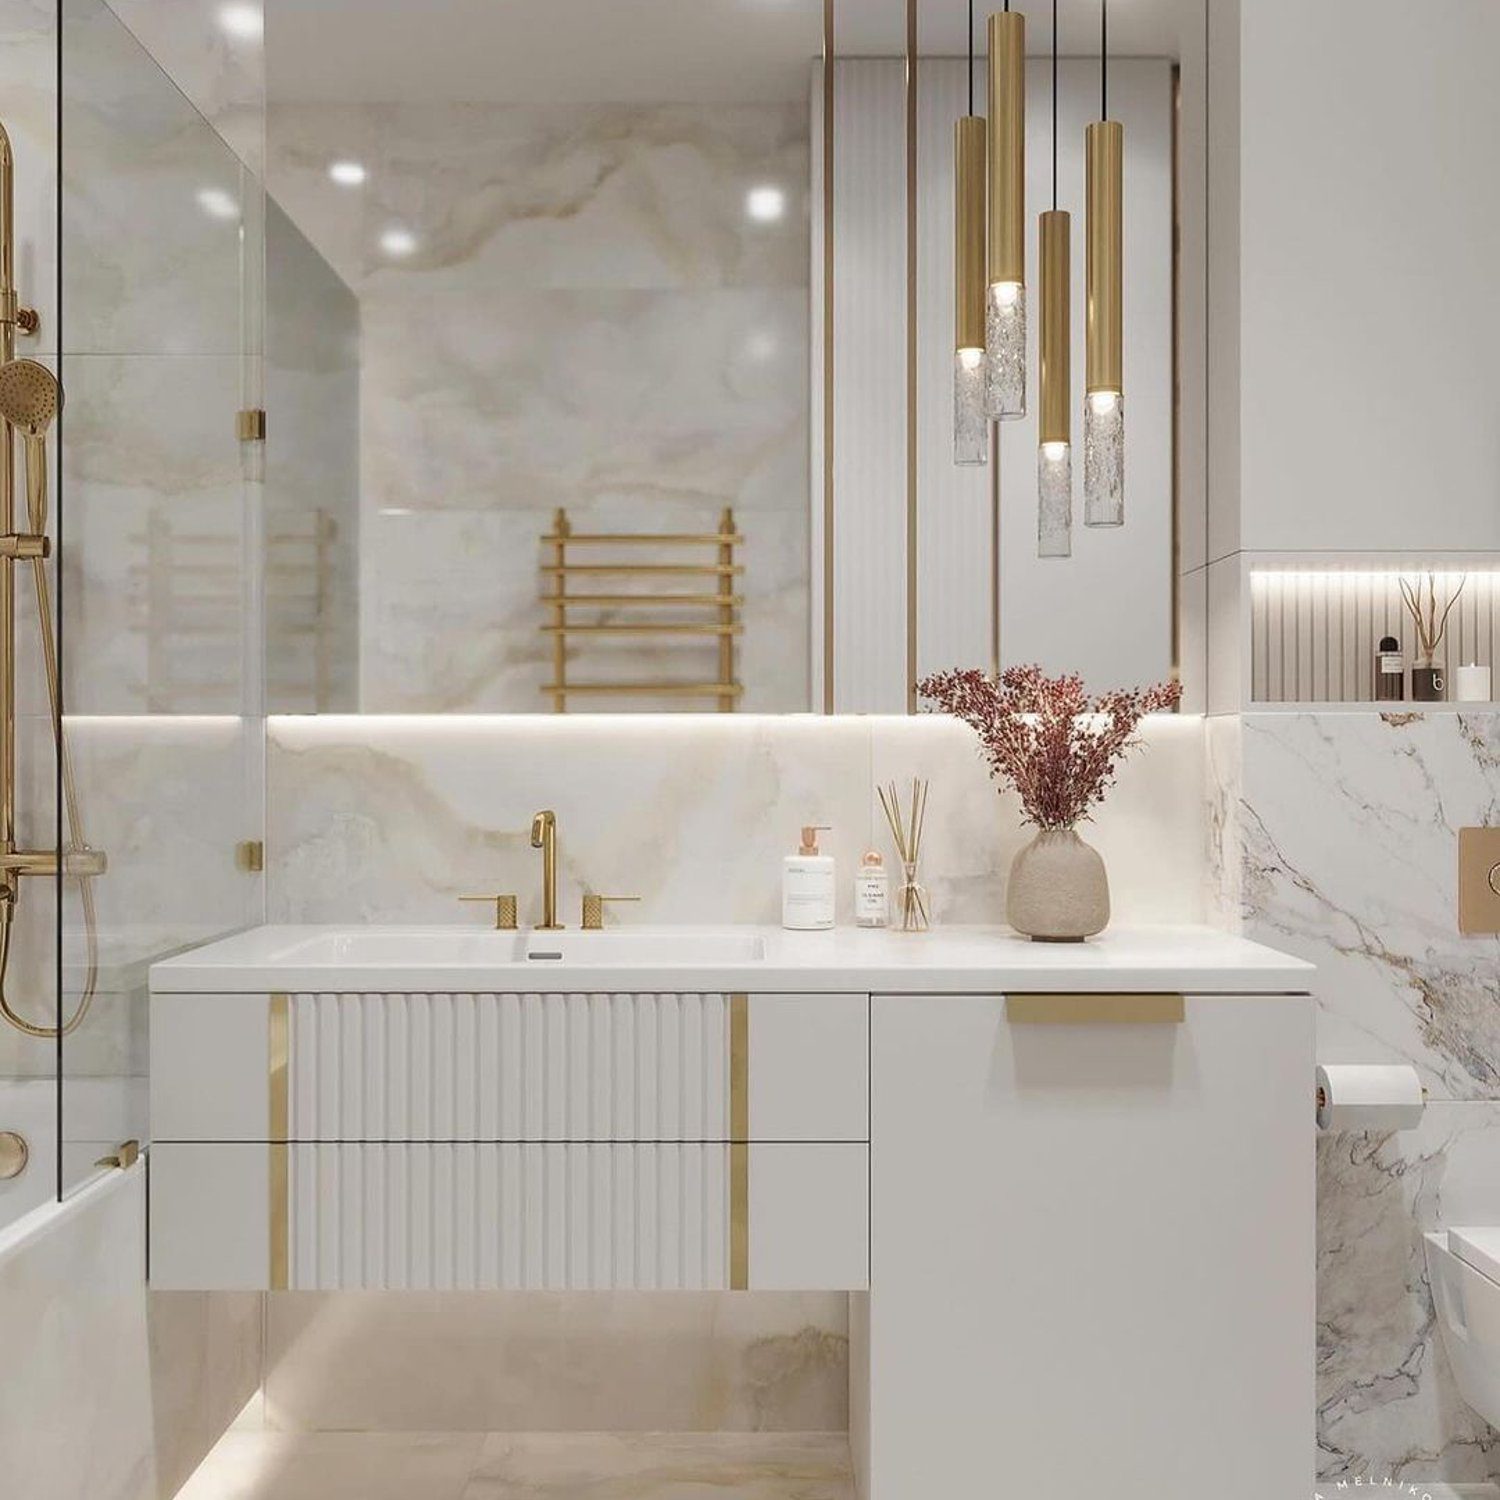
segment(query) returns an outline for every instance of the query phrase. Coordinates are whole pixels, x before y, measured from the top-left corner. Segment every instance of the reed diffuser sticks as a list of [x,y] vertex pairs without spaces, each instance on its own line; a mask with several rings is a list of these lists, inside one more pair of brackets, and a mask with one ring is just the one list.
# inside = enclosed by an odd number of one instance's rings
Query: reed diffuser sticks
[[919,863],[930,782],[913,777],[909,810],[904,808],[896,782],[876,788],[892,835],[903,870],[903,882],[897,893],[897,904],[901,919],[900,926],[902,931],[922,931],[931,924],[927,894],[918,881]]

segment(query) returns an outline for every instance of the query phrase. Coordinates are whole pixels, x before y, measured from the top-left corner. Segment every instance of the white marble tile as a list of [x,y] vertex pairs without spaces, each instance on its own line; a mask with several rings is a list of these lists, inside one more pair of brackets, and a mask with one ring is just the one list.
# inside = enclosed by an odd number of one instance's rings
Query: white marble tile
[[108,0],[109,6],[182,94],[254,172],[262,169],[265,146],[265,51],[261,39],[231,36],[219,22],[220,0]]
[[[470,104],[327,106],[275,101],[269,113],[269,187],[347,277],[377,283],[419,279],[434,290],[471,289],[480,282],[555,287],[647,287],[750,284],[805,286],[808,273],[808,131],[806,111],[796,105],[736,106],[633,105],[545,106]],[[785,187],[788,212],[776,224],[755,223],[744,211],[747,190],[766,183]],[[378,235],[390,223],[401,223],[419,236],[418,252],[396,266],[378,253]],[[371,174],[362,192],[340,191],[325,175],[331,160],[361,159]]]
[[1329,1480],[1361,1476],[1478,1481],[1500,1476],[1500,1438],[1464,1404],[1451,1379],[1426,1277],[1421,1234],[1449,1224],[1500,1223],[1500,1103],[1432,1103],[1419,1130],[1389,1135],[1341,1134],[1320,1136],[1318,1158],[1318,1388],[1319,1476]]
[[565,1499],[584,1492],[611,1500],[713,1500],[727,1492],[751,1500],[855,1500],[847,1440],[843,1433],[811,1433],[798,1435],[654,1434],[541,1434],[493,1434],[488,1438],[463,1500]]
[[840,1294],[769,1294],[748,1298],[724,1294],[449,1294],[278,1294],[268,1299],[266,1416],[269,1426],[285,1430],[791,1431],[844,1429],[848,1415],[847,1300]]
[[442,1433],[348,1433],[288,1434],[233,1431],[226,1434],[179,1492],[175,1500],[461,1500],[478,1456],[482,1439],[477,1435]]
[[853,866],[870,837],[870,727],[859,719],[713,717],[571,717],[274,719],[269,741],[270,920],[277,921],[396,920],[442,922],[466,920],[459,894],[504,890],[520,893],[523,921],[535,917],[540,864],[527,839],[531,814],[549,805],[559,814],[564,919],[574,922],[582,888],[643,896],[636,921],[779,922],[781,865],[804,824],[830,824],[827,847],[840,860],[839,911],[851,919]]
[[[102,0],[68,7],[64,43],[62,247],[66,347],[69,352],[236,354],[241,340],[241,217],[249,196],[258,191],[242,164]],[[203,193],[218,194],[230,212],[205,211]]]
[[1239,815],[1241,902],[1246,933],[1319,964],[1319,1056],[1325,1062],[1407,1060],[1417,1067],[1435,1097],[1500,1098],[1500,1009],[1496,1005],[1500,939],[1463,937],[1457,931],[1457,833],[1465,825],[1493,822],[1500,804],[1500,717],[1493,713],[1430,713],[1245,715]]

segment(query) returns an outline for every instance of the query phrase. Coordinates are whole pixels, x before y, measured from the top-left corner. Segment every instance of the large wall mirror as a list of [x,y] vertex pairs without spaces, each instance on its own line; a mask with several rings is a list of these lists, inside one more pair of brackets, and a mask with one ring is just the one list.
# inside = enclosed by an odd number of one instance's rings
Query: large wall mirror
[[[954,124],[986,109],[985,19],[958,0],[429,0],[417,25],[399,0],[267,0],[267,664],[271,709],[286,712],[906,712],[916,676],[944,666],[1041,662],[1105,685],[1164,677],[1179,665],[1183,583],[1202,563],[1204,0],[1132,0],[1109,17],[1109,110],[1125,127],[1123,230],[1127,501],[1123,528],[1084,527],[1081,460],[1076,461],[1072,556],[1037,556],[1037,413],[998,425],[985,465],[954,464]],[[1101,108],[1099,0],[1060,4],[1054,150],[1051,0],[1028,10],[1025,169],[1032,384],[1039,324],[1035,215],[1054,201],[1072,212],[1072,402],[1080,456],[1084,382],[1084,130]]]

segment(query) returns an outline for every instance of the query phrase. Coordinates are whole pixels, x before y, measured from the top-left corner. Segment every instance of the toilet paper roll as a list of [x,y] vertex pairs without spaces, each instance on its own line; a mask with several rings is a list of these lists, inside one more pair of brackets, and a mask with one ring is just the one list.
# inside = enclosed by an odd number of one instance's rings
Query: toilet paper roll
[[1320,1129],[1339,1131],[1386,1131],[1412,1129],[1420,1123],[1424,1108],[1423,1088],[1415,1069],[1408,1065],[1330,1065],[1317,1067],[1318,1108],[1317,1122]]

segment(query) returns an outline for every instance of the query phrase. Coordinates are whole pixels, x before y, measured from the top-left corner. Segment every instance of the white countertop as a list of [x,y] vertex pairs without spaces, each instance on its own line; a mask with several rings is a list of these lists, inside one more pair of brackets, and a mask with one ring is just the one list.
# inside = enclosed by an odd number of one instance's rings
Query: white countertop
[[[153,992],[245,993],[284,992],[778,992],[959,993],[1140,991],[1144,992],[1306,994],[1313,988],[1313,966],[1249,941],[1204,926],[1115,928],[1084,944],[1035,944],[1002,927],[940,927],[922,935],[846,927],[814,934],[759,927],[619,928],[605,934],[562,933],[565,961],[542,962],[523,955],[546,945],[549,935],[485,933],[465,927],[261,926],[153,964],[149,975]],[[710,941],[717,936],[759,940],[763,957],[667,962],[674,936]],[[631,956],[588,953],[589,940],[618,933],[661,940]],[[338,950],[363,943],[370,951],[352,957]],[[448,951],[422,955],[423,945]],[[489,944],[493,957],[477,958]]]

